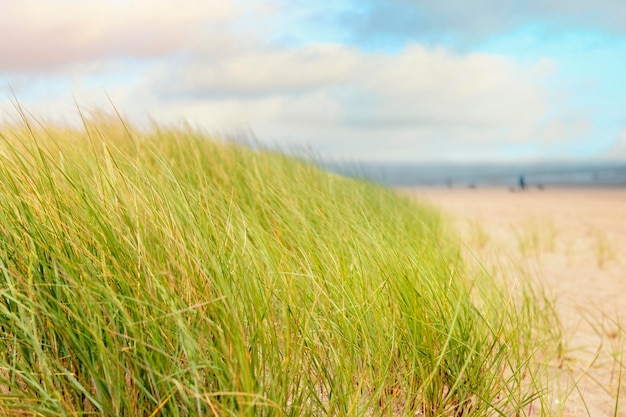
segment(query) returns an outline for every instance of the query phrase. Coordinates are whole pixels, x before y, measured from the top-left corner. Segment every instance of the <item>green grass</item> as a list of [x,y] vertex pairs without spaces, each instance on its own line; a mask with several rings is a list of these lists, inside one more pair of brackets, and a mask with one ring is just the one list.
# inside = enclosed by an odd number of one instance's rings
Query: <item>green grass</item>
[[309,416],[456,416],[525,415],[530,403],[542,404],[546,395],[541,363],[558,343],[551,309],[529,286],[506,291],[486,273],[470,273],[461,260],[459,246],[436,211],[374,185],[325,173],[305,163],[277,154],[246,149],[185,128],[154,127],[150,132],[133,132],[118,120],[85,121],[85,129],[75,130],[26,123],[0,130],[0,414],[26,416],[220,416],[224,415]]

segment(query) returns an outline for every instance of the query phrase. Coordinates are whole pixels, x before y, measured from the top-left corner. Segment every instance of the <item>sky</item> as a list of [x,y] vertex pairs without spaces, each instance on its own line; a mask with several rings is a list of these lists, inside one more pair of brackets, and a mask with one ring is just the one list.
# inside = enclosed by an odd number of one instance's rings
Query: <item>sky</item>
[[77,103],[83,110],[111,110],[111,102],[129,120],[141,126],[155,120],[164,124],[185,122],[202,129],[291,151],[306,150],[322,157],[376,162],[465,162],[559,160],[626,160],[626,2],[619,0],[478,0],[470,2],[455,0],[197,0],[0,0],[0,120],[15,120],[15,99],[39,120],[77,121]]

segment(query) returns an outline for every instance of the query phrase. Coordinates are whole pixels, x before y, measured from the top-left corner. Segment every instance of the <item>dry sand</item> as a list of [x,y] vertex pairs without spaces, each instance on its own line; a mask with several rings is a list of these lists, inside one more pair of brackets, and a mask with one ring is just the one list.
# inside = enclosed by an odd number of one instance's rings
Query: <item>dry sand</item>
[[[626,369],[622,364],[623,376],[617,361],[626,360],[623,349],[626,342],[626,231],[626,189],[536,189],[512,192],[506,189],[447,189],[423,188],[399,190],[429,202],[451,216],[470,252],[487,263],[523,271],[526,276],[534,276],[556,299],[556,308],[563,325],[570,373],[566,380],[553,381],[553,405],[556,409],[568,390],[578,381],[563,410],[564,416],[626,416]],[[615,406],[619,379],[623,385],[617,411]]]

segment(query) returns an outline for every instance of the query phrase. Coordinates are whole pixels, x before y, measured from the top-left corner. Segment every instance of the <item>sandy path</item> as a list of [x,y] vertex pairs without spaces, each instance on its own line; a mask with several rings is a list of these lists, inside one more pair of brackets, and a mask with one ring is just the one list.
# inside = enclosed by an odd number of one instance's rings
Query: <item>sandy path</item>
[[[563,416],[611,416],[615,414],[615,401],[619,375],[615,360],[623,357],[626,340],[626,220],[626,190],[555,189],[514,192],[504,189],[403,189],[401,193],[409,193],[442,209],[451,216],[469,250],[491,263],[496,262],[514,268],[518,266],[544,283],[550,293],[556,296],[556,307],[564,327],[573,379],[585,373],[577,385],[582,397],[576,391],[568,398]],[[622,400],[616,415],[626,416],[626,375],[622,375]],[[560,394],[554,394],[554,401],[558,403]],[[562,384],[554,391],[565,389]]]

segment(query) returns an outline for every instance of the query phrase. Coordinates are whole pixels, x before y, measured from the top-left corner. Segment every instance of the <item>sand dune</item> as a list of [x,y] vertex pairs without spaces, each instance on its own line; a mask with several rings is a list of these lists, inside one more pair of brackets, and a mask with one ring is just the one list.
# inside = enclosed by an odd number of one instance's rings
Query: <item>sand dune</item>
[[620,375],[618,361],[626,360],[624,345],[626,341],[626,208],[626,189],[562,189],[532,190],[512,192],[505,189],[425,189],[401,189],[401,191],[428,201],[450,215],[460,232],[469,252],[487,264],[507,268],[513,273],[520,270],[524,276],[537,278],[556,299],[556,307],[564,327],[567,346],[567,366],[571,371],[569,377],[554,381],[553,405],[558,406],[568,388],[573,389],[573,381],[579,379],[577,386],[566,402],[563,415],[626,416],[626,386],[622,387],[621,402],[615,410],[618,382],[626,384],[626,375]]

